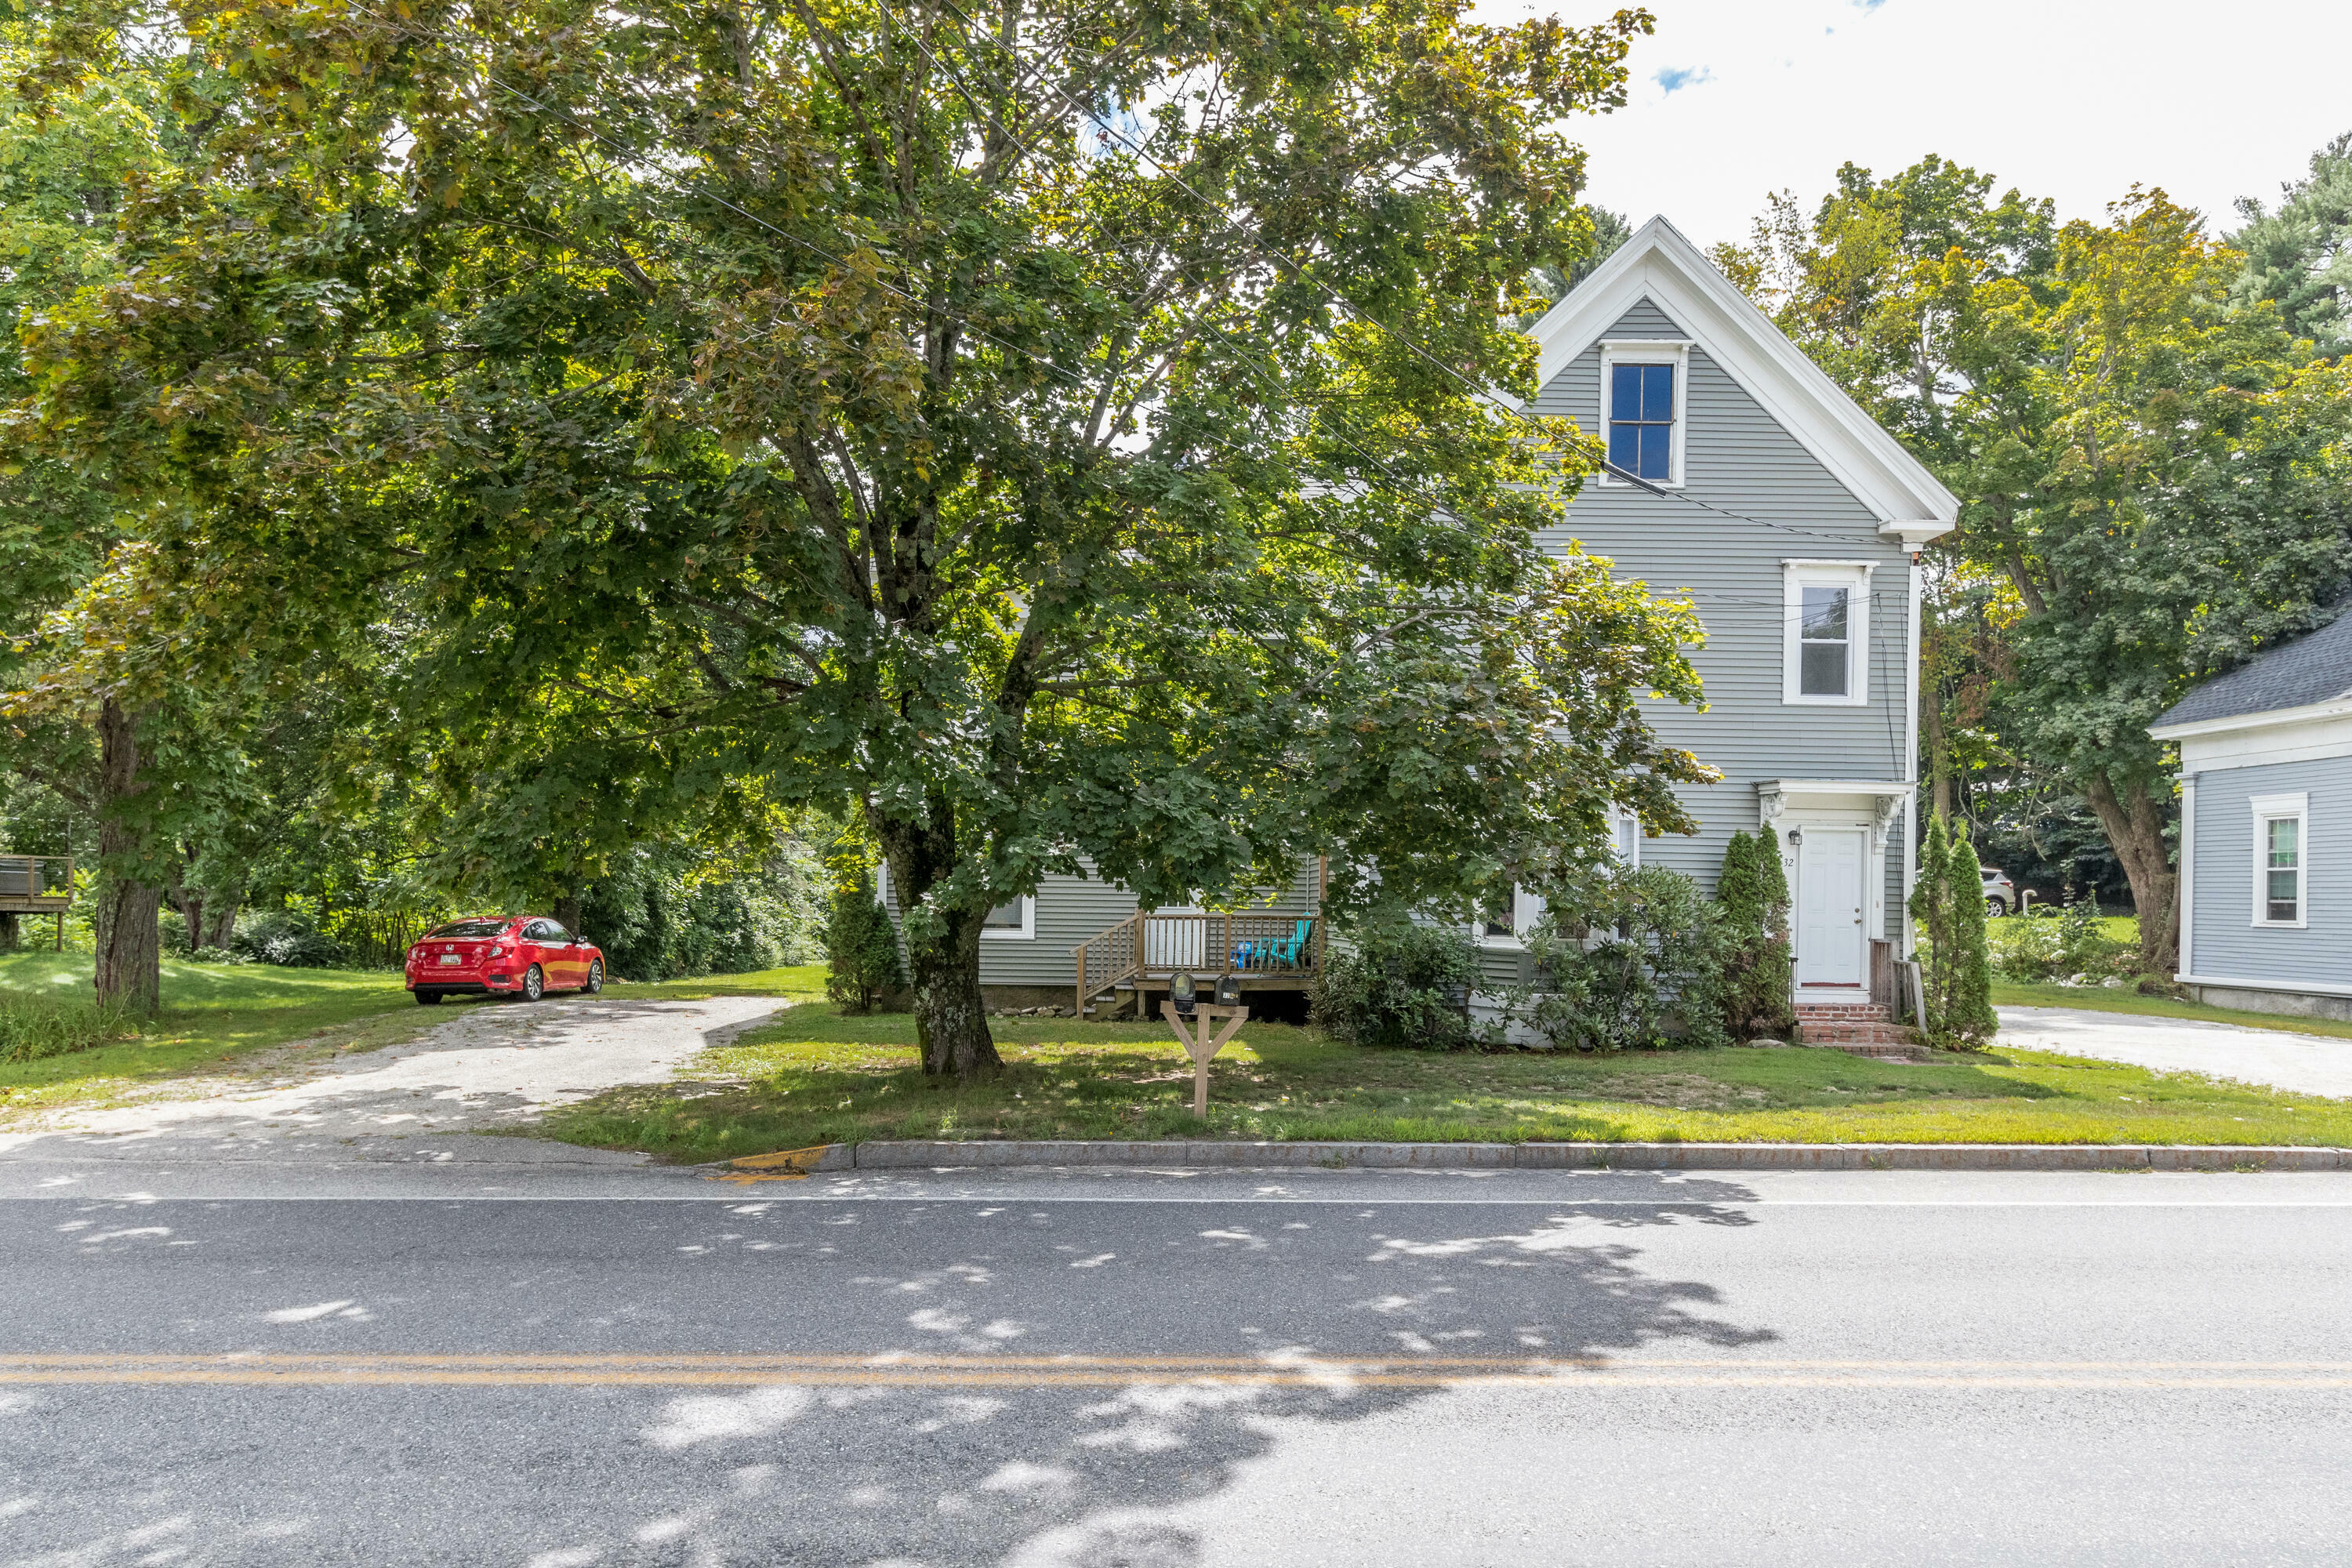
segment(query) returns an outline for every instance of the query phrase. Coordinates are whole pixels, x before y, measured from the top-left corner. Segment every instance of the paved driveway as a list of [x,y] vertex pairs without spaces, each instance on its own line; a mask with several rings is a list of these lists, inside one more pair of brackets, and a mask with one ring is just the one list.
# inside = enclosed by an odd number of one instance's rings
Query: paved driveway
[[790,1005],[779,997],[724,997],[696,1001],[625,999],[608,993],[597,998],[552,997],[535,1005],[502,1001],[460,1004],[450,1017],[403,1044],[297,1065],[278,1079],[196,1098],[148,1100],[128,1105],[62,1114],[42,1132],[0,1137],[0,1151],[80,1144],[132,1157],[448,1158],[465,1144],[500,1163],[518,1158],[517,1141],[465,1137],[529,1125],[548,1110],[625,1084],[666,1081],[696,1055]]
[[2000,1044],[2136,1065],[2156,1070],[2184,1071],[2329,1097],[2352,1097],[2352,1038],[2239,1027],[2221,1024],[2065,1008],[2000,1007]]

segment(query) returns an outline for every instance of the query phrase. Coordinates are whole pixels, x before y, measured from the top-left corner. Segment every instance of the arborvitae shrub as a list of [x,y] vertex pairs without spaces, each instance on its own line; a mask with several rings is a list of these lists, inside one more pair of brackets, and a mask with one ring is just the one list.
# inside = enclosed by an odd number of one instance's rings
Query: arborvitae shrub
[[1774,834],[1764,828],[1756,833],[1736,832],[1727,847],[1717,894],[1724,933],[1722,987],[1725,1029],[1733,1039],[1787,1038],[1795,1027],[1792,1002],[1792,944],[1790,935],[1790,896]]
[[869,1013],[887,994],[902,989],[906,984],[894,928],[878,900],[872,874],[861,872],[834,893],[825,931],[828,996],[848,1013]]
[[2000,1025],[1991,999],[1992,965],[1987,930],[1980,863],[1964,829],[1954,837],[1944,860],[1952,952],[1948,971],[1944,1032],[1955,1039],[1979,1046],[1990,1043]]

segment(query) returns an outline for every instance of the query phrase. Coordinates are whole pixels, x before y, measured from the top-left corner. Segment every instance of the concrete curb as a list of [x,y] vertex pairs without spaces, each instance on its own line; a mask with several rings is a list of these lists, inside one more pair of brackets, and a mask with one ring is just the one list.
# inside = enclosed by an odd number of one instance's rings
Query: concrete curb
[[2352,1149],[2276,1146],[2211,1146],[2022,1144],[1528,1143],[1155,1141],[909,1141],[828,1145],[723,1163],[732,1169],[827,1173],[860,1170],[1091,1166],[1165,1169],[1296,1168],[1476,1170],[1822,1171],[1908,1170],[2059,1172],[2133,1170],[2302,1172],[2352,1170]]

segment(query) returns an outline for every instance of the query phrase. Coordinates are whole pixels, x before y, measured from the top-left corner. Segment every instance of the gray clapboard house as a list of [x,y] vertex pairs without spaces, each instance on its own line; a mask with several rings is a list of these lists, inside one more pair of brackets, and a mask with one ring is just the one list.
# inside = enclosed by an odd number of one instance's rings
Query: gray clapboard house
[[[1685,871],[1711,890],[1731,833],[1769,826],[1779,838],[1794,900],[1799,1000],[1831,1003],[1885,994],[1889,961],[1908,952],[1906,903],[1912,880],[1921,546],[1954,527],[1958,501],[1817,367],[1663,216],[1653,219],[1530,329],[1540,352],[1536,412],[1566,416],[1606,443],[1611,462],[1652,488],[1604,474],[1588,482],[1549,540],[1563,550],[1571,539],[1662,596],[1688,595],[1707,629],[1706,645],[1691,653],[1707,695],[1705,711],[1658,702],[1650,715],[1661,736],[1721,770],[1721,782],[1680,792],[1701,828],[1696,837],[1624,838],[1622,853]],[[1492,983],[1517,979],[1516,933],[1540,911],[1528,896],[1482,932]]]
[[2328,626],[2268,650],[2237,669],[2200,685],[2150,728],[2152,736],[2179,747],[2181,789],[2179,980],[2205,1002],[2257,1010],[2352,1019],[2352,601],[2347,601]]
[[[1643,841],[1623,824],[1620,852],[1684,869],[1711,890],[1730,834],[1769,826],[1780,838],[1796,902],[1800,1001],[1865,1001],[1908,943],[1906,909],[1912,873],[1919,546],[1953,527],[1958,501],[1796,348],[1682,234],[1654,218],[1530,329],[1541,353],[1537,411],[1570,416],[1650,488],[1602,476],[1588,483],[1546,542],[1565,552],[1572,540],[1663,595],[1690,595],[1708,631],[1693,656],[1708,695],[1705,712],[1661,701],[1651,715],[1662,735],[1722,770],[1721,783],[1685,790],[1700,833]],[[1173,966],[1241,969],[1244,987],[1299,987],[1320,960],[1319,867],[1308,861],[1288,886],[1244,911],[1140,910],[1123,890],[1087,879],[1047,877],[1036,894],[994,911],[982,948],[982,985],[1001,1002],[1106,1003],[1163,981]],[[1520,893],[1477,929],[1487,986],[1496,992],[1527,978],[1522,936],[1541,909]]]

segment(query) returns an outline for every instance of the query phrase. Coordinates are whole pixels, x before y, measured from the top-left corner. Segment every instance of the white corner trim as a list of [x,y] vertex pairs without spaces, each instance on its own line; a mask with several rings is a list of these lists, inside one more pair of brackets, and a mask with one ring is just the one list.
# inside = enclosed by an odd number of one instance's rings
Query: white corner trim
[[2184,771],[2181,777],[2179,868],[2175,893],[2179,910],[2179,967],[2185,972],[2194,968],[2196,832],[2196,772]]
[[1652,298],[1756,401],[1880,521],[1917,520],[1922,539],[1948,531],[1957,523],[1958,500],[1801,351],[1688,240],[1661,216],[1653,218],[1528,330],[1538,349],[1538,389],[1548,387],[1574,359],[1597,342],[1641,298]]
[[979,936],[985,941],[1029,941],[1034,939],[1035,910],[1036,901],[1034,896],[1025,895],[1020,899],[1021,910],[1021,925],[1017,928],[982,926]]
[[[1684,486],[1688,431],[1687,406],[1690,340],[1675,339],[1625,339],[1605,341],[1601,345],[1599,394],[1600,406],[1600,438],[1604,451],[1608,448],[1612,414],[1612,370],[1617,363],[1651,363],[1671,362],[1675,370],[1675,393],[1669,478],[1646,481],[1670,489]],[[1609,487],[1625,487],[1628,483],[1603,470],[1594,474],[1595,483]]]
[[[2250,802],[2252,819],[2251,926],[2264,929],[2308,929],[2310,849],[2308,792],[2252,796]],[[2284,819],[2296,822],[2296,918],[2291,921],[2268,919],[2268,883],[2267,824]]]
[[[1784,582],[1783,647],[1783,701],[1785,705],[1861,707],[1868,704],[1871,578],[1877,563],[1865,561],[1781,559]],[[1847,587],[1847,691],[1835,695],[1806,694],[1801,691],[1802,593],[1805,586]]]

